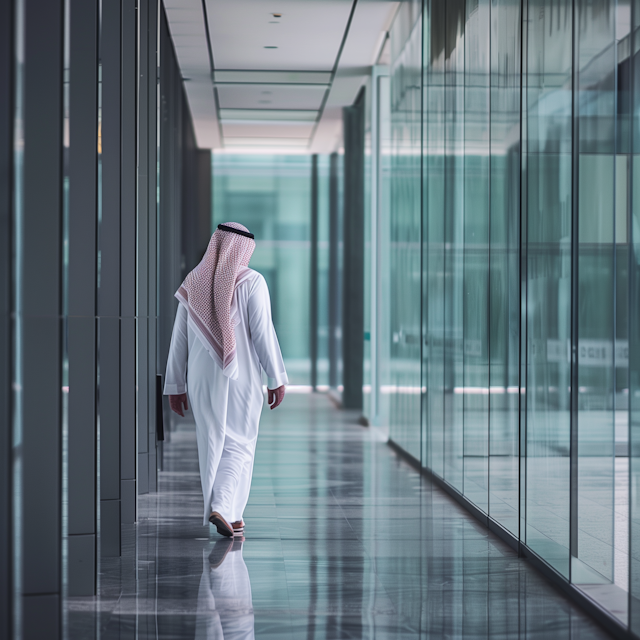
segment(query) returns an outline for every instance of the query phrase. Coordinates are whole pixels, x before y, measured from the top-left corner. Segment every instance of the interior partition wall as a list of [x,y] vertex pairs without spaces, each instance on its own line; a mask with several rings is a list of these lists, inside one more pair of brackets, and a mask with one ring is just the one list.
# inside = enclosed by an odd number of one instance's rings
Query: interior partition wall
[[389,117],[379,108],[377,128],[391,131],[381,140],[380,167],[389,159],[389,176],[381,181],[389,196],[385,214],[378,213],[378,226],[388,224],[388,251],[381,250],[382,272],[390,274],[389,286],[377,275],[381,309],[389,308],[389,331],[378,331],[379,361],[380,420],[388,426],[392,442],[502,537],[528,557],[615,630],[640,635],[640,506],[637,496],[640,377],[639,308],[639,175],[636,151],[640,143],[639,7],[628,0],[426,0],[402,3],[391,30]]

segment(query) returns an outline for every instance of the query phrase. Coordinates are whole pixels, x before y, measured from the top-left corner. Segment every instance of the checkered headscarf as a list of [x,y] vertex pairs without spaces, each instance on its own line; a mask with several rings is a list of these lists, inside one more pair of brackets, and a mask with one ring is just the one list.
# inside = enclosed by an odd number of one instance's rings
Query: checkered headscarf
[[[234,328],[239,320],[234,313],[234,293],[236,286],[249,274],[247,267],[256,245],[254,240],[231,232],[218,229],[212,236],[206,252],[198,266],[189,273],[175,295],[186,308],[189,316],[190,324],[199,336],[215,362],[221,367],[224,374],[232,379],[236,379],[238,374],[236,352],[236,344]],[[248,231],[242,224],[229,222],[224,225],[244,231]]]

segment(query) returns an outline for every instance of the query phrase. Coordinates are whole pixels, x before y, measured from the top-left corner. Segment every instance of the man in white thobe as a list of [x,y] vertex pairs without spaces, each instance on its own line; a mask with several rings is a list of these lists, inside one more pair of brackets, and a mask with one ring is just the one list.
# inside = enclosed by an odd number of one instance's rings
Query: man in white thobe
[[272,410],[282,402],[287,376],[272,320],[268,287],[262,275],[247,267],[255,246],[253,237],[244,226],[234,223],[227,223],[218,227],[200,264],[189,274],[176,294],[180,302],[175,320],[167,366],[164,394],[170,396],[171,408],[181,416],[187,407],[187,391],[195,419],[200,472],[204,503],[204,524],[209,521],[225,536],[242,535],[244,531],[243,513],[248,500],[260,417],[263,404],[262,369],[268,376],[269,402]]

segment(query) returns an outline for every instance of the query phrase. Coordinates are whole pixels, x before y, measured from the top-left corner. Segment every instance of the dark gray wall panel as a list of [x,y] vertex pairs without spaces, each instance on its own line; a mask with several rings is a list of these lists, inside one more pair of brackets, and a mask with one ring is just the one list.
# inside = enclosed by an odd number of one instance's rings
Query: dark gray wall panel
[[101,543],[100,552],[102,557],[118,557],[121,553],[121,500],[101,500],[101,506],[100,537]]
[[99,319],[100,353],[100,398],[99,403],[100,425],[100,488],[102,500],[118,500],[120,496],[120,320],[116,317],[104,317]]
[[120,381],[121,387],[121,402],[120,406],[122,431],[121,432],[121,480],[135,480],[136,474],[136,465],[135,458],[136,454],[135,437],[135,349],[136,331],[134,318],[121,318],[121,377]]
[[135,479],[123,480],[121,482],[121,516],[123,524],[130,524],[135,523],[136,519],[137,500],[136,481]]
[[120,350],[121,365],[120,390],[120,458],[121,498],[123,503],[122,512],[123,523],[135,523],[137,515],[137,479],[136,420],[136,391],[135,368],[136,361],[135,344],[136,337],[135,318],[123,317],[121,321]]
[[[23,555],[23,638],[60,637],[61,545],[61,322],[62,143],[62,89],[63,3],[59,0],[25,0],[24,136],[25,140],[23,179],[23,211],[22,316],[22,480],[23,548],[29,551]],[[36,625],[47,634],[36,635]]]
[[23,419],[23,478],[22,482],[23,500],[23,547],[30,550],[23,555],[23,590],[24,594],[58,593],[60,589],[61,537],[61,374],[60,320],[56,317],[43,318],[23,317],[23,351],[22,413]]
[[69,586],[68,591],[68,596],[83,596],[94,593],[96,589],[96,570],[97,566],[96,549],[96,534],[89,535],[70,535],[68,539],[68,582]]
[[23,602],[23,617],[22,640],[42,640],[45,638],[49,639],[59,637],[55,632],[60,629],[61,621],[61,597],[57,594],[52,594],[48,595],[32,596]]
[[69,317],[68,322],[69,393],[68,408],[68,535],[95,533],[96,511],[96,410],[95,404],[96,376],[95,346],[96,340],[95,317]]
[[121,234],[120,238],[121,260],[121,317],[134,317],[136,312],[136,156],[136,84],[137,80],[136,69],[137,46],[136,33],[137,16],[136,0],[122,0],[122,95],[121,128]]
[[69,173],[70,181],[69,204],[69,237],[68,312],[70,316],[81,316],[96,317],[96,281],[97,179],[98,109],[98,0],[71,0],[70,11],[70,83],[69,96],[70,128]]
[[120,263],[121,147],[121,0],[102,0],[102,36],[101,40],[102,86],[102,213],[100,228],[101,271],[98,301],[98,314],[119,317],[120,309]]
[[138,452],[138,476],[137,478],[138,494],[145,494],[149,492],[149,459],[148,452]]

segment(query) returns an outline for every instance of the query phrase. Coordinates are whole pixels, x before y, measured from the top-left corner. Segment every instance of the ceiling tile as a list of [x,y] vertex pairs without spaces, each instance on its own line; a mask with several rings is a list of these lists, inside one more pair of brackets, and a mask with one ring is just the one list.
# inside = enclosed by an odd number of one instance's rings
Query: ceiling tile
[[243,138],[245,137],[235,138],[229,137],[224,140],[225,147],[291,147],[302,148],[306,147],[308,143],[308,139],[294,138]]
[[229,137],[259,137],[274,138],[278,137],[287,138],[303,138],[307,141],[311,134],[315,123],[279,123],[249,122],[222,122],[222,129],[225,140]]
[[217,85],[220,108],[269,109],[284,109],[303,110],[312,109],[316,110],[320,108],[327,89],[325,85],[289,85],[253,84],[247,85],[229,84]]
[[[327,71],[333,69],[353,4],[353,0],[279,0],[273,3],[262,0],[236,0],[232,2],[217,0],[206,0],[215,69],[278,70],[304,70]],[[281,14],[280,18],[273,17],[275,12]],[[276,49],[265,49],[274,45]]]
[[242,84],[253,83],[269,83],[284,84],[291,83],[314,84],[329,84],[331,80],[331,71],[272,71],[266,70],[258,71],[236,70],[224,70],[216,69],[214,73],[215,81],[222,83],[238,83]]
[[316,120],[317,116],[317,111],[276,110],[244,109],[220,109],[220,120],[265,120],[288,121],[301,121],[312,122]]

